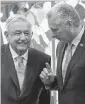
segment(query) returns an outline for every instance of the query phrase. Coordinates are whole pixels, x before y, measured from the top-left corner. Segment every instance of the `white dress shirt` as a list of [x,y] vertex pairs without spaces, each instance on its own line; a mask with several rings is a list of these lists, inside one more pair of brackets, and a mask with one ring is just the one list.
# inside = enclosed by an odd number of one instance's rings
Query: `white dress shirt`
[[[79,43],[84,32],[84,26],[78,35],[77,35],[71,43],[73,44],[72,51],[72,55],[73,55]],[[67,50],[65,50],[65,52],[62,64],[62,72],[64,69],[65,61],[67,54]]]
[[[20,87],[21,90],[22,88],[23,82],[25,77],[25,73],[26,67],[28,56],[28,50],[24,53],[26,54],[24,54],[20,57],[24,57],[23,58],[24,69],[21,71],[23,72],[21,72],[17,70],[18,68],[18,60],[16,59],[19,55],[12,49],[11,45],[9,45],[10,51],[11,52],[14,63],[16,72],[17,72],[18,79]],[[20,73],[21,73],[21,74],[20,75]]]

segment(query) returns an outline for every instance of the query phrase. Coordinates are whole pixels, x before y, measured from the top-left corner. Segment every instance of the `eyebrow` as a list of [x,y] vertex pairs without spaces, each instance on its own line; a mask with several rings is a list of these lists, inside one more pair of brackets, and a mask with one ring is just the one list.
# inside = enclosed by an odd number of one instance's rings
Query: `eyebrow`
[[14,32],[19,31],[25,31],[30,32],[30,30],[17,30]]

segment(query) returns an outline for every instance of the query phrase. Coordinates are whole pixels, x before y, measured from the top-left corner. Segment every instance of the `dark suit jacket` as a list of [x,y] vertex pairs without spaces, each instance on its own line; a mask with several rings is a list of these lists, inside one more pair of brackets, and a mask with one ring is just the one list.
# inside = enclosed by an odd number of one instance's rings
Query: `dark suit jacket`
[[[37,102],[41,102],[39,104],[42,104],[42,100],[45,99],[44,104],[49,104],[50,102],[50,97],[49,93],[45,91],[44,86],[39,77],[39,75],[45,66],[45,63],[50,61],[50,57],[47,55],[41,52],[34,49],[30,48],[28,54],[28,59],[25,78],[24,85],[24,87],[21,93],[20,91],[19,84],[15,68],[11,54],[9,48],[8,43],[7,45],[3,45],[1,51],[1,104],[37,104],[39,103]],[[43,95],[40,95],[40,93],[41,91],[42,92],[41,94]],[[40,96],[40,101],[39,100],[39,94]],[[44,92],[43,90],[44,88]]]
[[65,82],[63,84],[62,73],[62,62],[65,50],[66,44],[67,43],[61,42],[59,43],[57,49],[57,60],[58,58],[57,67],[57,78],[56,76],[55,80],[53,84],[53,87],[58,88],[59,94],[59,104],[85,104],[85,31],[83,35],[83,36],[79,44],[78,45],[76,50],[70,61],[69,65],[68,66],[65,78]]

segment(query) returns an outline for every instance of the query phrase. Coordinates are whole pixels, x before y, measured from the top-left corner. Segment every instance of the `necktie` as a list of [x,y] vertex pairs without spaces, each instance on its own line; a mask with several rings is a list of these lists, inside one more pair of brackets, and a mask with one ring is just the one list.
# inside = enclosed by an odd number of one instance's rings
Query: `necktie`
[[23,87],[24,75],[25,71],[25,67],[23,63],[23,57],[19,56],[17,58],[18,63],[17,68],[17,72],[19,83],[21,91]]
[[72,56],[72,48],[73,44],[70,43],[69,45],[68,43],[67,52],[64,62],[65,61],[62,71],[63,81],[64,82],[67,69],[67,68]]

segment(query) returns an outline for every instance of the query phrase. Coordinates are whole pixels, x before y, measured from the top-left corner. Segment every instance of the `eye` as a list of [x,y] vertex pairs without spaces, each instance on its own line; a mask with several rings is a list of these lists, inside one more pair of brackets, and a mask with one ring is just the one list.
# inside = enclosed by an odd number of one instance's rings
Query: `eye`
[[30,32],[28,31],[24,31],[24,34],[27,36],[31,35],[30,34]]
[[14,34],[15,35],[19,36],[22,32],[20,31],[15,31]]

